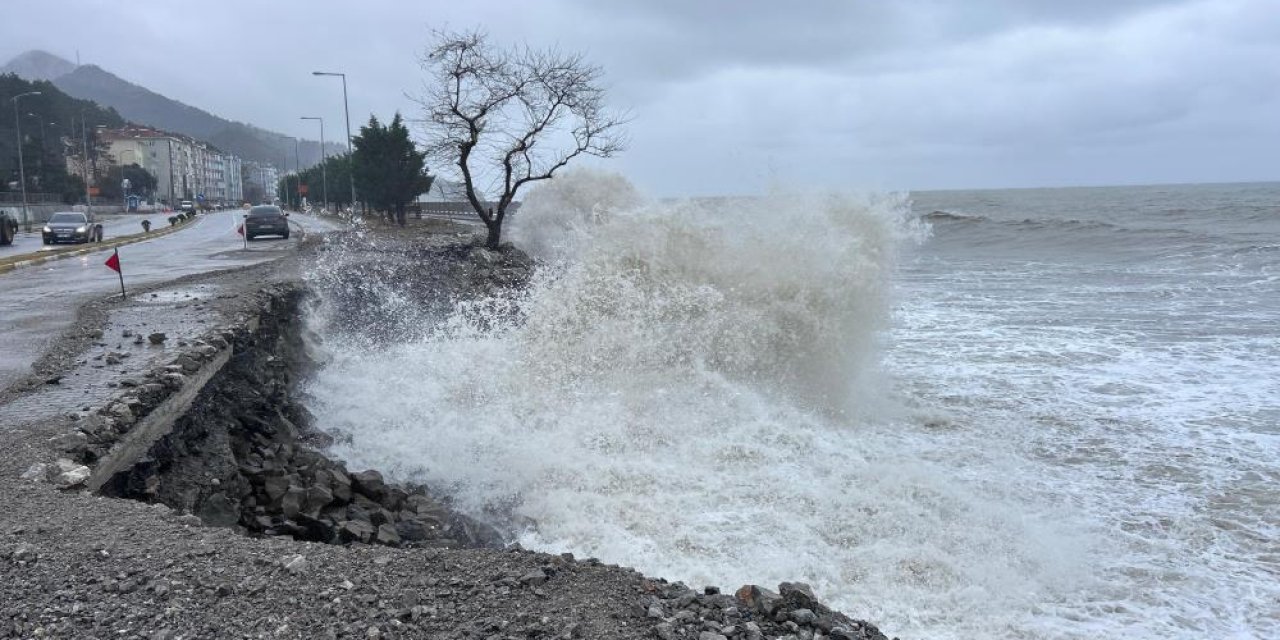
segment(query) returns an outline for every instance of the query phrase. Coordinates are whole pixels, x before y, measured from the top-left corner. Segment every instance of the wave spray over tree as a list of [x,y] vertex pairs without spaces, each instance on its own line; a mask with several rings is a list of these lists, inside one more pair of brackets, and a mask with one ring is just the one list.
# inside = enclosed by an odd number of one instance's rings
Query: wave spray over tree
[[527,185],[546,180],[580,156],[611,157],[623,149],[625,141],[621,129],[626,117],[606,110],[601,68],[587,63],[581,55],[529,48],[501,49],[490,44],[485,33],[438,32],[435,45],[420,61],[429,78],[423,96],[417,99],[424,112],[428,155],[442,164],[458,166],[467,199],[487,228],[486,247],[499,249],[503,223],[519,191]]

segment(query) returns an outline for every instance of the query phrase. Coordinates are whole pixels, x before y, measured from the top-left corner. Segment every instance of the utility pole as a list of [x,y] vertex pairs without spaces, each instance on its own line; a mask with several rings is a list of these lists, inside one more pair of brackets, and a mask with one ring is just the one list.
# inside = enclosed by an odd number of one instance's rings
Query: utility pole
[[168,144],[169,186],[169,200],[168,204],[170,209],[174,208],[175,200],[174,184],[175,180],[173,161],[173,139],[170,137],[165,137]]
[[22,98],[28,96],[37,96],[42,94],[38,91],[33,91],[16,95],[11,99],[14,106],[14,112],[18,151],[22,200],[22,205],[24,226],[27,232],[31,230],[31,222],[28,210],[26,190],[25,171],[23,160],[23,145],[18,107],[18,101]]
[[85,178],[84,177],[87,213],[92,214],[92,205],[90,187],[90,174],[87,141],[87,126],[85,118],[85,113],[82,109],[81,115],[82,135],[82,161]]
[[293,179],[297,180],[298,188],[292,190],[298,194],[298,211],[302,211],[302,163],[301,156],[298,152],[298,138],[293,138]]

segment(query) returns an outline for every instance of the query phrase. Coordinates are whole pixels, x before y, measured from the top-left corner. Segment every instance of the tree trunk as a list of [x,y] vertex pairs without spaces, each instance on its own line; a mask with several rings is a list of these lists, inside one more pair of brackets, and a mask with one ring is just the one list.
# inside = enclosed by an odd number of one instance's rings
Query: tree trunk
[[406,213],[404,205],[398,204],[395,211],[396,219],[398,225],[403,229],[406,225]]
[[501,223],[496,221],[492,222],[486,222],[488,233],[486,243],[486,248],[493,250],[497,250],[499,248],[501,239]]

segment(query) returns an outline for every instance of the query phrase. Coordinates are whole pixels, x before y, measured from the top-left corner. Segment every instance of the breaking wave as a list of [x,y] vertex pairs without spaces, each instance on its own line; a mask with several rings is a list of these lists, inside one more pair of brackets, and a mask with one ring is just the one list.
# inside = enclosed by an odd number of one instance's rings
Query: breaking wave
[[895,631],[958,628],[957,620],[993,625],[1025,612],[1048,591],[1080,579],[1083,538],[1064,533],[1044,507],[974,489],[934,459],[930,443],[899,430],[876,361],[891,305],[890,282],[899,253],[929,230],[910,216],[905,196],[778,194],[752,199],[661,202],[645,199],[618,176],[577,172],[529,195],[509,235],[543,262],[523,293],[462,303],[427,338],[374,350],[328,345],[330,360],[309,387],[320,426],[339,436],[335,451],[356,466],[376,467],[399,479],[423,481],[450,494],[458,507],[499,524],[525,546],[598,557],[697,585],[807,581],[834,604]]

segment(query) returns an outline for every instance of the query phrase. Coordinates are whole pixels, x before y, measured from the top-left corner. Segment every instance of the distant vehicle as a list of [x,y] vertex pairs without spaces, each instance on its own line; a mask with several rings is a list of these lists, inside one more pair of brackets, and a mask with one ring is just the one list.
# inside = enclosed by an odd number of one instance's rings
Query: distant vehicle
[[102,241],[103,237],[103,226],[97,222],[95,215],[79,212],[59,212],[52,214],[42,230],[43,243],[47,245],[63,242],[82,243]]
[[251,208],[246,215],[244,228],[246,240],[252,240],[259,236],[266,235],[278,235],[287,240],[290,234],[287,215],[280,207],[273,205],[259,205]]
[[18,225],[15,218],[5,211],[0,211],[0,246],[11,245],[18,230]]
[[192,201],[188,200],[181,201],[179,206],[179,210],[183,212],[194,212],[196,209],[195,205]]

